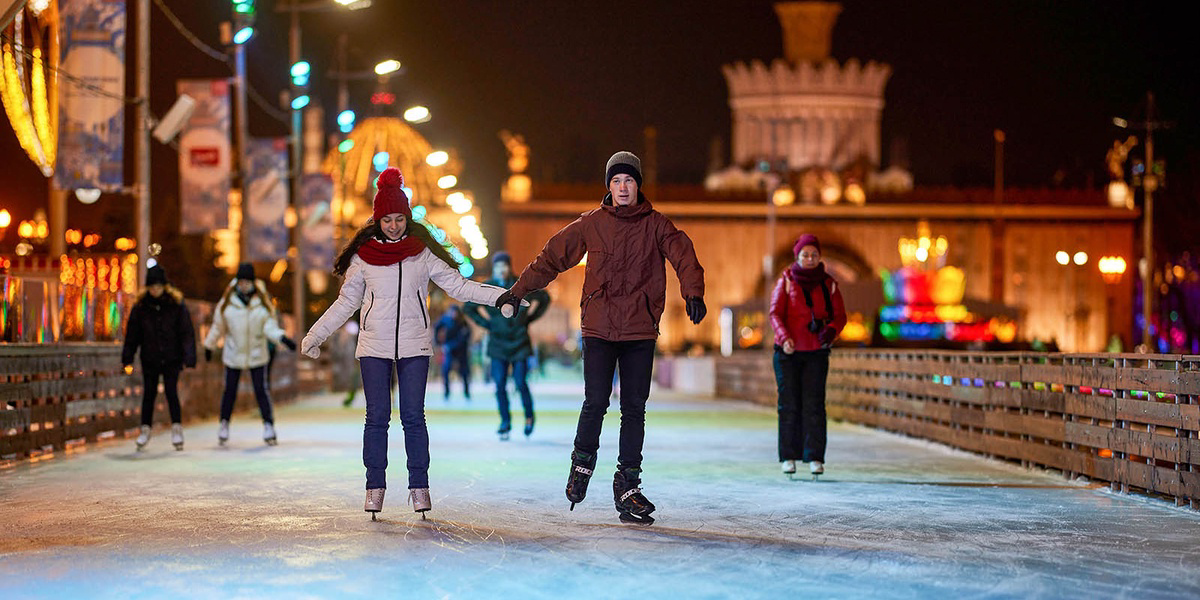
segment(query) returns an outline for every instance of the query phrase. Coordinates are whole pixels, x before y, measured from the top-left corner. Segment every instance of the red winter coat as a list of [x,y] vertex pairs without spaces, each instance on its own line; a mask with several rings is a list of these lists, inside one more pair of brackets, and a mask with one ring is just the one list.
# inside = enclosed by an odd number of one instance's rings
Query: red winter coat
[[775,335],[775,344],[781,346],[787,341],[792,341],[797,352],[820,350],[821,346],[817,334],[809,331],[808,327],[815,313],[817,318],[831,320],[830,324],[839,335],[847,321],[843,298],[840,292],[840,287],[832,277],[825,275],[825,284],[829,290],[832,308],[826,306],[824,295],[818,285],[811,287],[810,294],[813,304],[812,311],[807,305],[803,291],[788,269],[779,279],[771,296],[770,311],[770,322]]

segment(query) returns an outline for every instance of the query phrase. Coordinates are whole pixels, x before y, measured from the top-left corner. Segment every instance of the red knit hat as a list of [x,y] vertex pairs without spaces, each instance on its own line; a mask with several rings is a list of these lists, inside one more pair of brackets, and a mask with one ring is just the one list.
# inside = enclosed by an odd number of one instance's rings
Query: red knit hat
[[403,213],[408,221],[413,219],[409,199],[403,190],[404,179],[399,169],[394,167],[388,167],[379,176],[376,183],[378,190],[373,201],[373,219],[378,223],[383,216],[394,213]]
[[808,233],[800,235],[796,242],[793,249],[793,255],[798,256],[803,247],[810,245],[814,246],[820,253],[820,244],[816,235]]

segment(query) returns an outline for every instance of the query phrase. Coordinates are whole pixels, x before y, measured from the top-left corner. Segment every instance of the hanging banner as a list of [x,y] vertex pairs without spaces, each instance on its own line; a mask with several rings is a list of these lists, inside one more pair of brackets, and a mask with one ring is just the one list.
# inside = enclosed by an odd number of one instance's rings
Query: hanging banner
[[302,179],[301,211],[300,216],[304,242],[303,266],[307,270],[321,270],[326,271],[332,268],[334,255],[333,226],[330,208],[333,195],[333,178],[325,174],[307,174]]
[[124,0],[59,0],[61,53],[60,69],[71,76],[59,78],[59,128],[58,155],[54,184],[59,189],[98,188],[105,191],[117,191],[123,186],[126,8]]
[[247,261],[274,261],[286,257],[288,246],[288,230],[284,221],[288,200],[288,146],[286,138],[250,139],[247,150],[250,176],[247,187],[247,198],[244,203],[243,226]]
[[177,84],[177,94],[190,96],[195,102],[195,109],[180,136],[179,159],[181,216],[180,233],[207,233],[228,227],[228,200],[230,191],[231,159],[230,126],[231,118],[229,84],[225,79],[211,80],[180,80]]

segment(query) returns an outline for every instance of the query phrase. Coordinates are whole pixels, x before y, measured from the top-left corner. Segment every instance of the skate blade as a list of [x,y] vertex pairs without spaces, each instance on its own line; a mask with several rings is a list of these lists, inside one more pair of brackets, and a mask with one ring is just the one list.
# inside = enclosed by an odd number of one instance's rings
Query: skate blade
[[375,512],[371,512],[371,520],[373,521],[377,521],[377,513]]
[[576,504],[575,502],[571,502],[569,510],[572,512]]
[[276,439],[272,438],[268,440],[264,440],[265,443],[270,446],[276,446],[278,443]]
[[631,513],[623,513],[619,513],[619,520],[624,523],[640,525],[650,525],[654,523],[655,519],[649,515],[641,516],[635,515]]
[[177,451],[182,451],[183,449],[183,444],[181,443],[179,444],[175,444],[174,446]]
[[228,438],[222,439],[219,438],[218,442],[219,446],[224,447],[226,446],[228,442]]

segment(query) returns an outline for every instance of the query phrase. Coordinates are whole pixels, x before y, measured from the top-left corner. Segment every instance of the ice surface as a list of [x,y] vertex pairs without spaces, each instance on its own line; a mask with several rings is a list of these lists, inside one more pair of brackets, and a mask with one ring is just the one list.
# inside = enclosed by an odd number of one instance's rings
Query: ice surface
[[642,489],[659,508],[653,527],[620,524],[610,499],[618,426],[615,407],[606,422],[598,466],[586,501],[571,512],[563,492],[582,386],[568,380],[534,383],[539,422],[531,440],[520,435],[520,402],[514,402],[514,439],[500,442],[489,388],[477,384],[472,405],[457,395],[446,405],[433,385],[427,402],[432,441],[432,510],[424,522],[406,505],[404,459],[398,419],[393,419],[389,491],[379,523],[363,513],[362,400],[345,410],[335,394],[312,397],[277,410],[278,447],[265,447],[256,415],[235,415],[229,448],[217,447],[215,421],[186,428],[186,451],[175,452],[161,431],[140,454],[131,440],[103,445],[67,459],[20,466],[0,474],[0,597],[252,597],[557,598],[1036,597],[1171,598],[1200,596],[1200,514],[1151,499],[1129,497],[930,444],[850,425],[832,425],[826,475],[818,482],[785,479],[775,459],[775,415],[763,408],[654,391],[650,405]]

